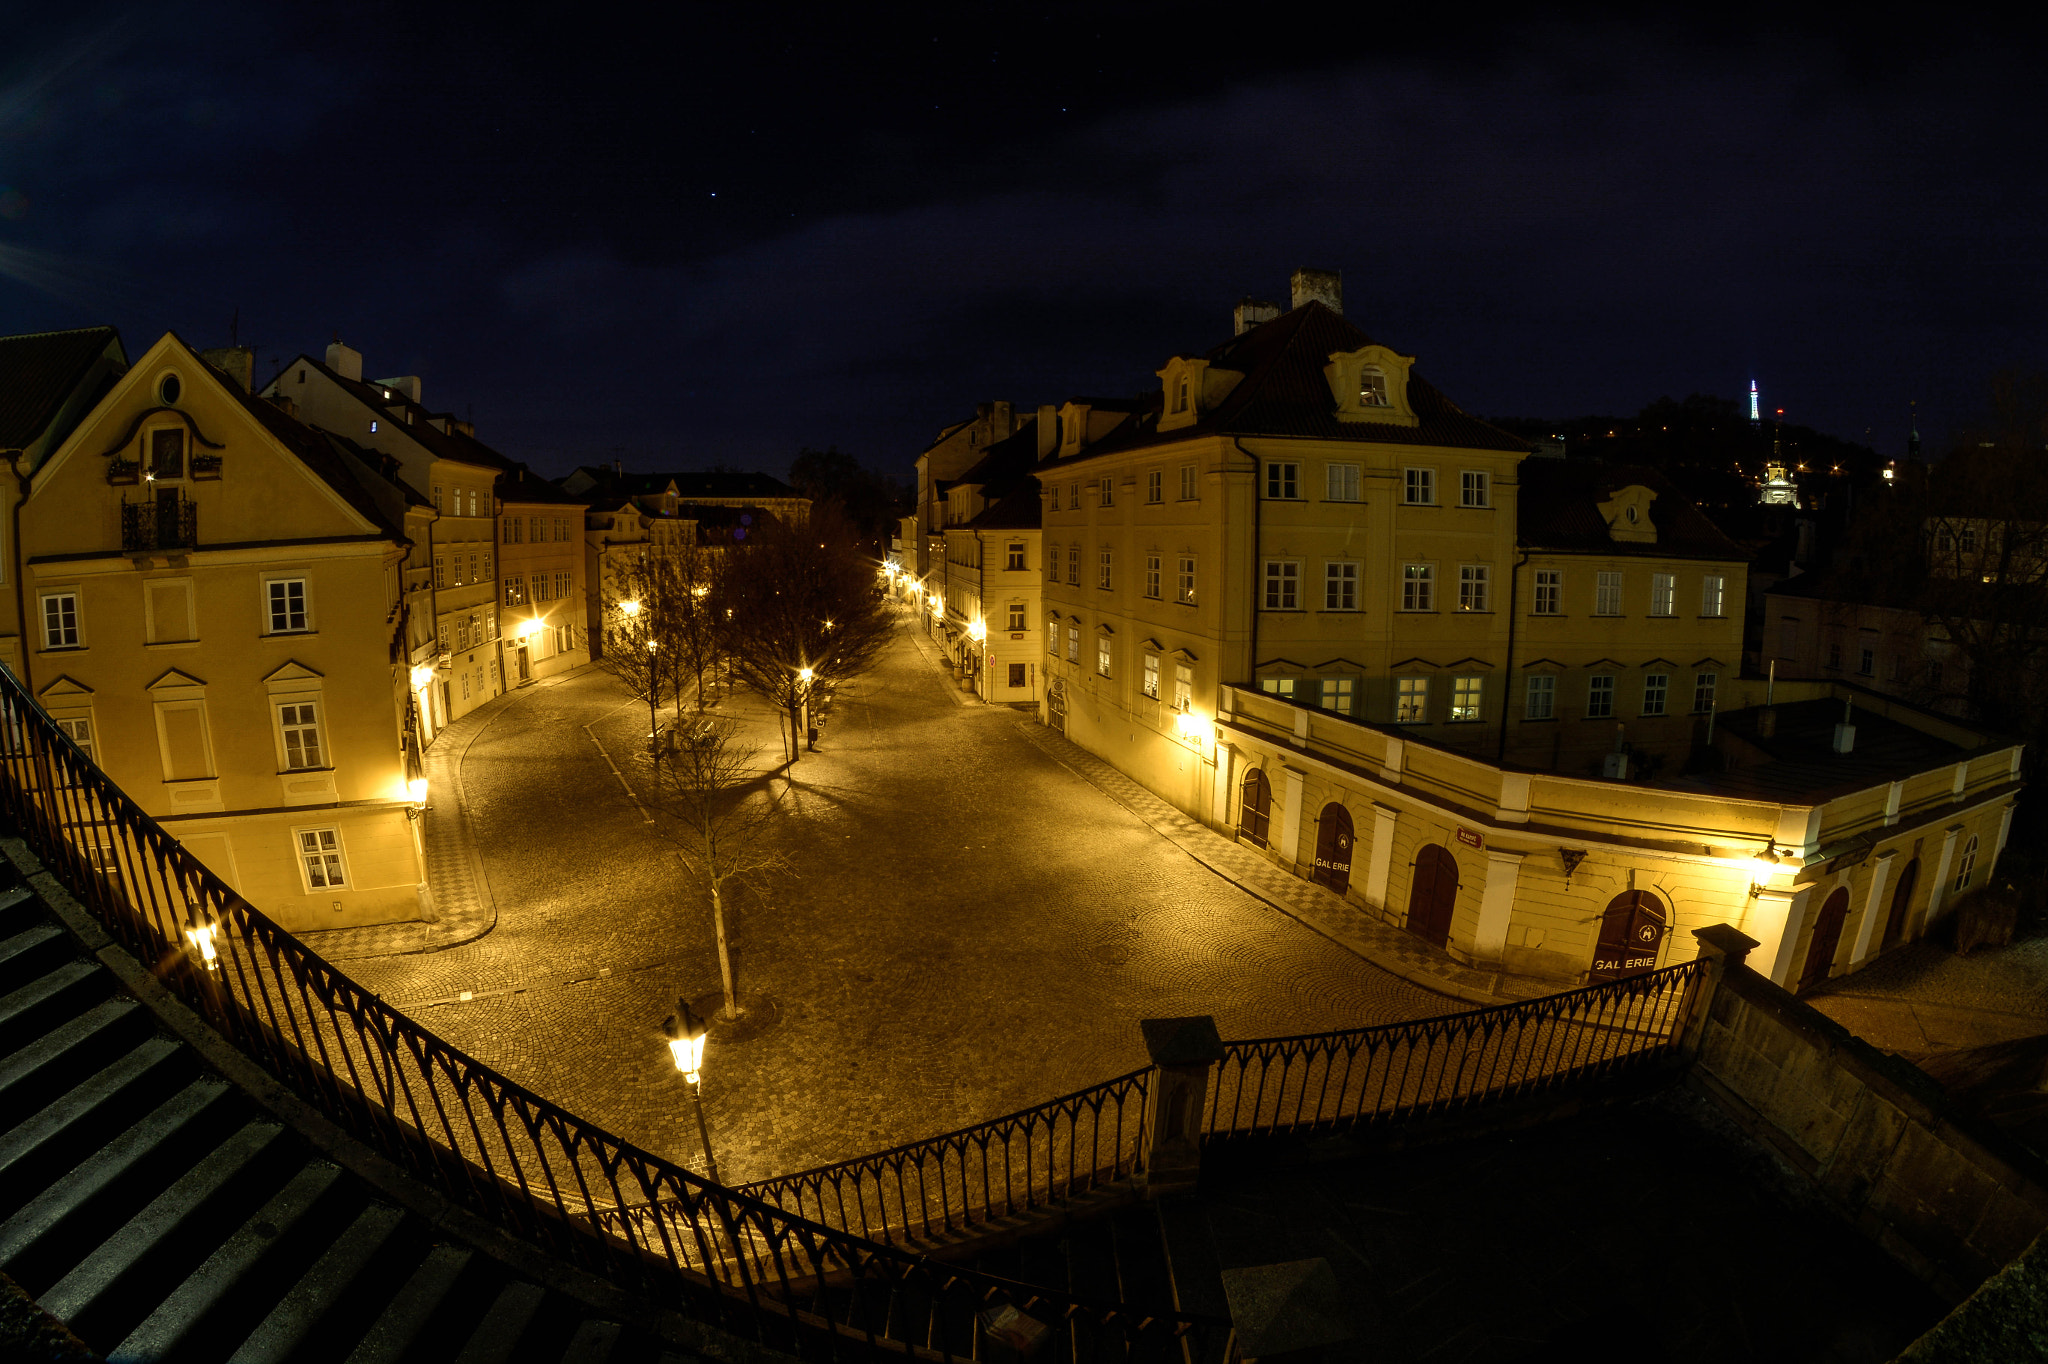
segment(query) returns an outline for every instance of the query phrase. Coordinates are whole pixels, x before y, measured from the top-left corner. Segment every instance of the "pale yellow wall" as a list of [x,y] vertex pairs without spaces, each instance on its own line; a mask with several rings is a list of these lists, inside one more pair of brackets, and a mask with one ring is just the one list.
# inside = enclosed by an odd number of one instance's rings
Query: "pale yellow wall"
[[[524,643],[530,679],[550,676],[588,661],[584,508],[550,503],[522,503],[508,498],[501,509],[500,600],[508,677],[516,684],[519,675],[517,650]],[[515,520],[519,523],[519,538],[515,543],[510,528]],[[560,581],[566,574],[567,590],[560,590]]]

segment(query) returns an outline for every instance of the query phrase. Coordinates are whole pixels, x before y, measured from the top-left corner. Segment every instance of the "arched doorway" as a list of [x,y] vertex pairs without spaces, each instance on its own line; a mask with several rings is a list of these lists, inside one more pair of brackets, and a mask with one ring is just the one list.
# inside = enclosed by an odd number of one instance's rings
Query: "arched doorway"
[[1313,880],[1342,895],[1348,890],[1354,841],[1353,823],[1347,809],[1340,802],[1330,802],[1320,814]]
[[1798,987],[1803,989],[1827,978],[1830,972],[1848,910],[1850,897],[1846,886],[1837,889],[1828,897],[1816,919],[1809,949]]
[[1588,979],[1592,983],[1640,974],[1654,968],[1659,947],[1667,927],[1666,911],[1660,900],[1650,892],[1635,890],[1616,896],[1606,908]]
[[1908,921],[1912,899],[1916,886],[1919,864],[1916,857],[1902,871],[1892,897],[1890,908],[1880,946],[1880,951],[1888,950],[1896,946],[1902,940]]
[[1271,795],[1270,784],[1262,769],[1254,767],[1245,774],[1242,785],[1239,838],[1261,848],[1266,847],[1270,821]]
[[1047,725],[1063,736],[1065,732],[1066,710],[1066,697],[1063,679],[1055,678],[1048,683],[1047,706]]
[[1438,946],[1444,946],[1448,940],[1459,883],[1459,871],[1454,857],[1442,846],[1431,844],[1420,849],[1415,862],[1406,928],[1412,933]]

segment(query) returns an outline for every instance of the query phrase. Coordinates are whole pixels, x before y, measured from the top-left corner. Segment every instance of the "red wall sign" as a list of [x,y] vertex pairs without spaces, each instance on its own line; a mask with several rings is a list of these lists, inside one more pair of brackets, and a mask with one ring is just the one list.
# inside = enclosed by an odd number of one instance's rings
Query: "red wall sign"
[[1461,843],[1476,849],[1483,849],[1484,841],[1480,833],[1459,826],[1456,831],[1456,837]]

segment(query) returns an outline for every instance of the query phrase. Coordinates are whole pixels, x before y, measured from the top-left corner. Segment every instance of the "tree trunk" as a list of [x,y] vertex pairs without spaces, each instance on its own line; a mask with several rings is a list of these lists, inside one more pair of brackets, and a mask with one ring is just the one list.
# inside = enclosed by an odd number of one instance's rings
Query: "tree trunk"
[[716,941],[725,1002],[723,1016],[729,1020],[738,1018],[740,1012],[737,1004],[721,896],[717,881],[711,883],[711,895]]
[[802,729],[802,718],[793,699],[789,706],[789,725],[791,737],[790,752],[790,761],[793,766],[800,758],[806,736]]

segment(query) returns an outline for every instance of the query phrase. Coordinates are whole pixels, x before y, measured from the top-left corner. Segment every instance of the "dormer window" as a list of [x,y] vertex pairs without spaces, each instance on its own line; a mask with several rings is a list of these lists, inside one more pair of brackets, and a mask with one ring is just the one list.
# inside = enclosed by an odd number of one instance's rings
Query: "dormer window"
[[1368,366],[1361,369],[1359,383],[1359,402],[1362,407],[1385,408],[1390,406],[1385,372],[1376,366]]
[[1176,395],[1173,409],[1175,413],[1183,413],[1189,410],[1189,380],[1184,374],[1179,380],[1176,386]]

